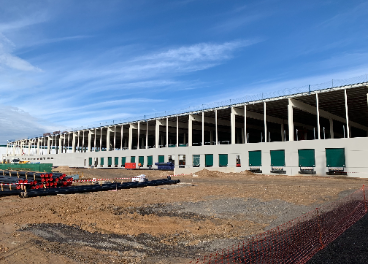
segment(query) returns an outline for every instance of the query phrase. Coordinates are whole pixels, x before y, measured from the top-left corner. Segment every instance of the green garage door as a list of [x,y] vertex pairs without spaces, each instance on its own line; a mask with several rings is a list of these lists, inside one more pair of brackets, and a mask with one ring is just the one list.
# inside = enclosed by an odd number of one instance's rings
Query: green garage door
[[144,164],[144,156],[139,156],[139,164],[140,162],[142,167]]
[[135,163],[135,156],[132,156],[131,159],[131,163]]
[[158,162],[160,163],[164,163],[164,155],[159,155],[158,158]]
[[114,160],[114,165],[118,166],[118,157],[115,157]]
[[193,155],[193,167],[199,167],[200,165],[200,155]]
[[285,151],[283,150],[271,150],[271,166],[285,166]]
[[300,149],[298,150],[299,162],[299,167],[315,167],[315,150],[313,149]]
[[89,166],[92,166],[92,158],[90,156],[89,161]]
[[205,166],[208,167],[212,167],[213,165],[213,154],[205,154]]
[[100,164],[102,166],[104,166],[104,158],[102,156]]
[[147,156],[147,166],[152,166],[153,164],[153,156]]
[[249,151],[249,166],[262,166],[261,152],[260,150],[258,151]]
[[122,166],[125,166],[126,161],[126,157],[122,157],[121,162],[122,160]]
[[326,148],[326,166],[329,167],[345,167],[345,153],[344,148]]
[[108,157],[108,166],[111,166],[112,164],[112,157]]
[[228,154],[219,154],[219,167],[227,167],[228,163]]

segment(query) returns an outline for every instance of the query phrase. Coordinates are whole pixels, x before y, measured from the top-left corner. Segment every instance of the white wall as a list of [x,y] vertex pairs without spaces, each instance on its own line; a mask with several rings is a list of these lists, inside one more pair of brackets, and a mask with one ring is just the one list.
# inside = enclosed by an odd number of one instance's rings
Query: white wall
[[[286,165],[284,169],[287,175],[298,175],[298,149],[315,149],[315,153],[316,165],[315,170],[318,175],[326,175],[327,170],[326,163],[325,148],[345,148],[346,169],[348,176],[368,178],[368,162],[365,161],[368,156],[368,138],[355,138],[347,139],[343,139],[311,140],[288,142],[271,142],[253,143],[229,145],[211,145],[187,147],[161,148],[109,151],[95,152],[58,154],[34,156],[21,156],[22,159],[33,158],[42,158],[42,160],[30,160],[48,163],[52,162],[56,166],[63,166],[81,167],[88,166],[88,158],[98,158],[100,163],[101,156],[105,158],[104,167],[108,167],[108,157],[112,157],[114,165],[114,158],[119,156],[119,168],[121,165],[121,157],[126,157],[126,162],[130,162],[130,157],[135,155],[138,164],[138,156],[145,156],[145,166],[147,162],[147,156],[153,155],[153,163],[158,162],[158,155],[164,155],[167,163],[169,154],[177,157],[181,154],[186,155],[186,169],[178,168],[178,162],[176,162],[175,173],[195,172],[204,168],[204,154],[213,154],[214,160],[214,166],[206,169],[225,171],[225,172],[240,171],[249,169],[248,151],[258,150],[262,150],[262,170],[264,174],[270,174],[271,167],[270,150],[284,149]],[[229,162],[228,167],[218,167],[218,154],[229,154]],[[200,167],[192,167],[192,155],[200,155]],[[236,155],[240,155],[242,167],[236,167]]]

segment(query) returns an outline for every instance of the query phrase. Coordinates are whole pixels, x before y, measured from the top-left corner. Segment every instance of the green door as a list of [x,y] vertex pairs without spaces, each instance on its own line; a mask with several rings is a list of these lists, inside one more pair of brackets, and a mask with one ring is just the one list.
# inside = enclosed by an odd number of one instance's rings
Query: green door
[[122,157],[121,162],[122,160],[122,166],[124,166],[125,168],[126,158],[127,157]]
[[118,157],[115,157],[114,160],[114,165],[117,166],[118,166]]
[[92,166],[92,158],[90,156],[89,161],[89,166]]
[[139,164],[140,162],[142,167],[144,164],[144,156],[139,156]]
[[159,155],[158,158],[158,162],[160,163],[164,163],[164,155]]
[[147,156],[147,166],[152,166],[153,164],[153,156]]
[[271,166],[285,166],[285,151],[283,150],[271,150]]
[[315,150],[313,149],[300,149],[298,150],[299,162],[299,167],[315,167]]
[[212,167],[213,165],[213,154],[205,154],[205,167]]
[[219,167],[227,167],[228,163],[228,154],[219,154]]
[[193,155],[193,167],[199,167],[200,165],[200,155]]
[[104,158],[102,156],[100,164],[102,166],[104,166]]
[[112,166],[112,157],[108,157],[108,166]]
[[131,163],[135,163],[135,156],[131,156]]
[[249,166],[262,166],[261,152],[260,150],[258,151],[249,151]]
[[329,167],[345,167],[345,153],[344,148],[326,148],[326,166]]

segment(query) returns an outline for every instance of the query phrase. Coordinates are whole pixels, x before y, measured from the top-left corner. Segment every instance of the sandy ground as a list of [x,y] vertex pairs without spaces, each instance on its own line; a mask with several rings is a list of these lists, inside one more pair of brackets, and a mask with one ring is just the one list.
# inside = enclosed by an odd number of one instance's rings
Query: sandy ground
[[[195,175],[173,177],[182,180],[178,185],[150,187],[126,190],[79,194],[38,197],[33,198],[5,197],[0,198],[0,263],[187,263],[199,256],[228,246],[253,234],[258,233],[292,219],[326,202],[335,200],[350,193],[368,183],[368,179],[360,179],[339,177],[298,177],[255,175],[248,172],[228,174],[203,170]],[[150,180],[164,177],[171,172],[143,170],[139,171],[129,171],[122,169],[74,169],[60,167],[56,169],[62,172],[77,171],[86,178],[98,178],[111,179],[119,177],[131,177],[144,173]]]

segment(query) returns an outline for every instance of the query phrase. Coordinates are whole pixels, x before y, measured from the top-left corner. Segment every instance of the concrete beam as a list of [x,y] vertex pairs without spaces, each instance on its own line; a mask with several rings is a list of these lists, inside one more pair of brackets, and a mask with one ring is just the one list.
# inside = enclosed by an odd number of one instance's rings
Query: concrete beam
[[[306,104],[295,99],[293,99],[289,98],[289,102],[291,102],[292,106],[301,110],[315,115],[317,111],[316,108],[316,107]],[[346,123],[346,119],[330,113],[324,110],[320,109],[319,110],[319,115],[324,118],[328,119],[332,118],[331,119],[344,123]],[[350,121],[349,123],[351,127],[352,126],[361,129],[365,131],[368,131],[368,127],[362,125],[355,122]]]

